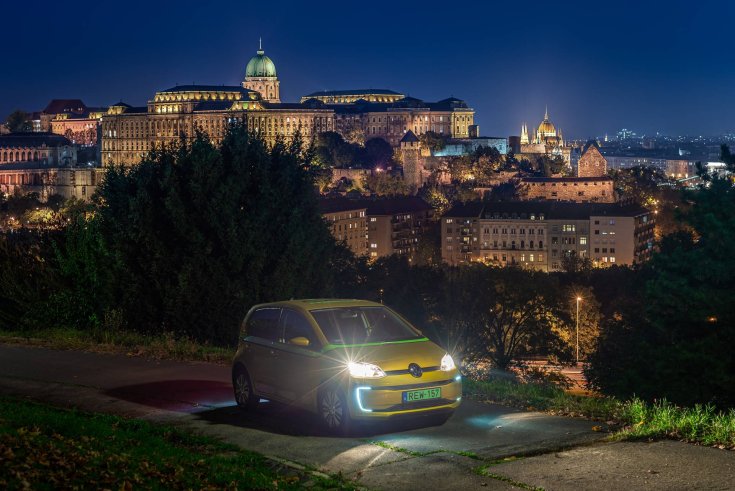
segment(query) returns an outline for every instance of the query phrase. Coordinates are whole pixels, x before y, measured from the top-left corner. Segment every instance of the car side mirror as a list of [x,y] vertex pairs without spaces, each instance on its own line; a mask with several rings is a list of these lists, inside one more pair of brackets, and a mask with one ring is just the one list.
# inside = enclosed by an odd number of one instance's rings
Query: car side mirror
[[304,347],[308,347],[310,344],[310,342],[308,338],[302,336],[298,336],[290,339],[288,344],[292,344],[298,346]]

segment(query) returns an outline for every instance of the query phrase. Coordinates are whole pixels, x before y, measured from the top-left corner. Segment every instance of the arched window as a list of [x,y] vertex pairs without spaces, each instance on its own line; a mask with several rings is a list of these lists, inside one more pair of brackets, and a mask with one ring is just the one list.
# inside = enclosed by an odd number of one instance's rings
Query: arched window
[[38,161],[38,151],[34,151],[33,158],[34,161]]

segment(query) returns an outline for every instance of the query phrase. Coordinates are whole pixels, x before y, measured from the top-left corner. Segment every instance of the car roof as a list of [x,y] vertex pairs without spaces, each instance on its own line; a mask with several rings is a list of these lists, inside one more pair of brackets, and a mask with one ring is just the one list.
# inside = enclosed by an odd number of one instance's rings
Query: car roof
[[302,310],[309,311],[328,308],[351,307],[382,306],[382,304],[370,301],[355,299],[338,299],[323,298],[319,299],[298,299],[260,304],[252,308],[275,307],[290,307]]

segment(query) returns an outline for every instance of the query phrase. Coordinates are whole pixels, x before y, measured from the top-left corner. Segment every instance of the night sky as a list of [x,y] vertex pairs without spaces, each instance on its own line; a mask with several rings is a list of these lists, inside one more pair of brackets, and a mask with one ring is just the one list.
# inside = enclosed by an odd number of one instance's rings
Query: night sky
[[265,52],[276,63],[283,101],[296,101],[303,94],[325,89],[390,88],[428,101],[457,96],[474,108],[483,136],[519,135],[521,122],[538,125],[547,103],[552,121],[563,129],[565,138],[599,136],[627,127],[641,134],[715,135],[735,131],[735,75],[733,26],[735,2],[552,2],[386,2],[244,1],[178,2],[130,1],[24,2],[5,0],[0,7],[3,37],[0,77],[0,113],[3,117],[15,109],[41,110],[51,98],[81,98],[88,106],[107,105],[121,100],[141,106],[159,90],[178,84],[239,84],[262,35]]

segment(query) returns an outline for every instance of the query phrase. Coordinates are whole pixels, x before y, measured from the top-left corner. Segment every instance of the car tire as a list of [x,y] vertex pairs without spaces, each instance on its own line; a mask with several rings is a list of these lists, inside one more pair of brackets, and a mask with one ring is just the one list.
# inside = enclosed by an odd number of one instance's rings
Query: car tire
[[351,424],[351,420],[349,410],[344,392],[339,386],[328,386],[320,391],[318,399],[318,417],[324,429],[333,434],[345,434],[349,431]]
[[233,374],[233,388],[236,402],[239,407],[243,409],[250,410],[254,409],[258,405],[260,398],[259,396],[255,394],[251,380],[247,371],[244,367],[238,366]]

